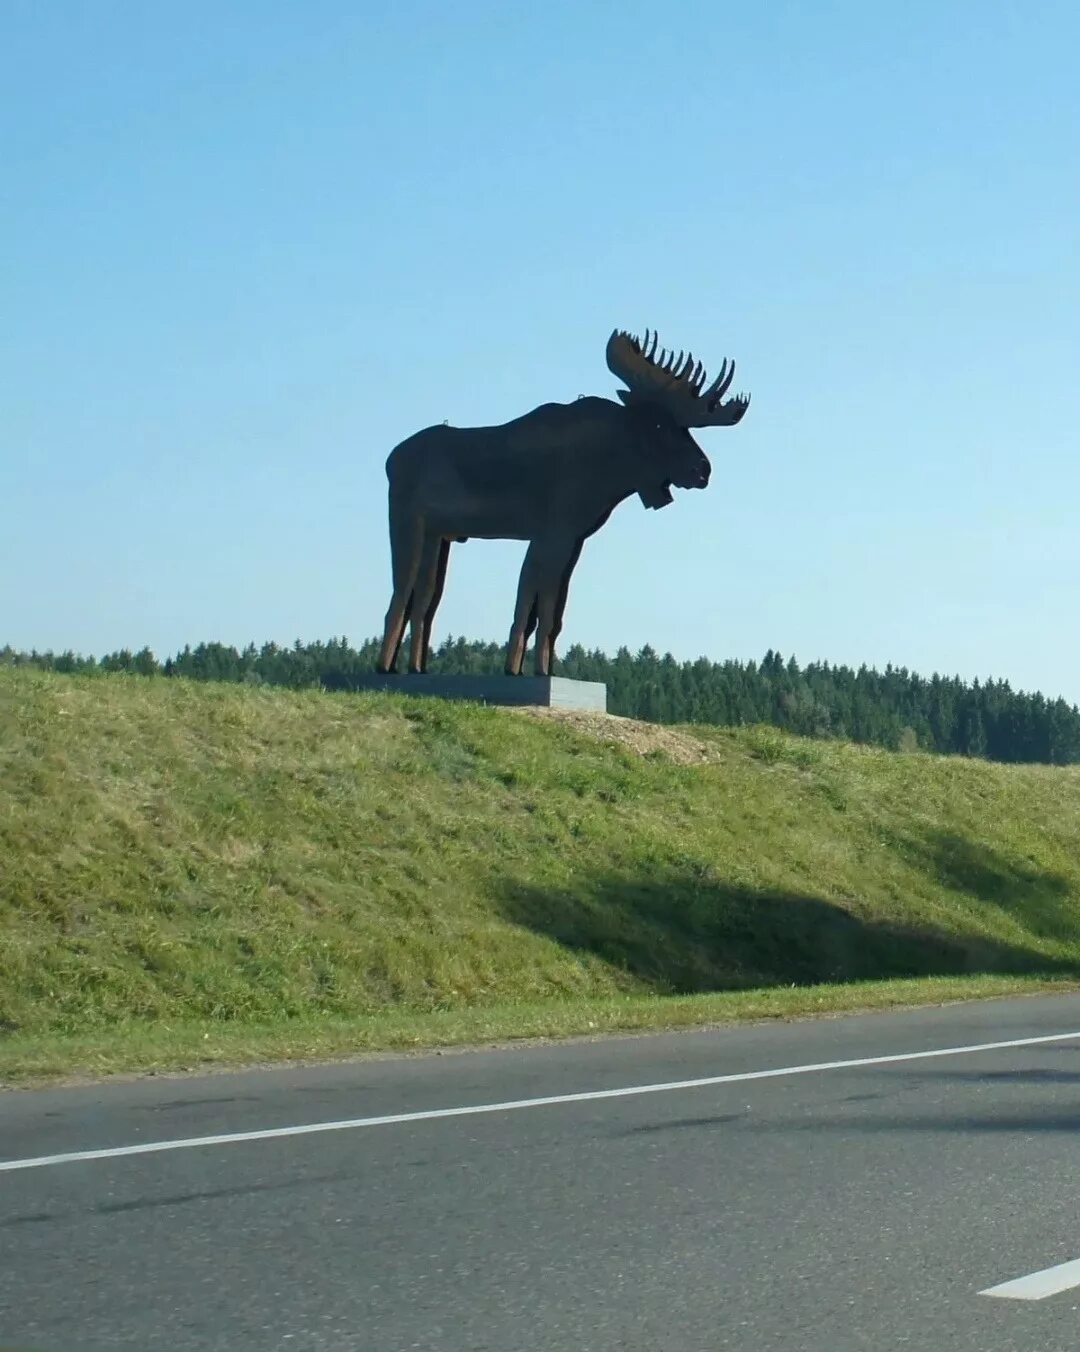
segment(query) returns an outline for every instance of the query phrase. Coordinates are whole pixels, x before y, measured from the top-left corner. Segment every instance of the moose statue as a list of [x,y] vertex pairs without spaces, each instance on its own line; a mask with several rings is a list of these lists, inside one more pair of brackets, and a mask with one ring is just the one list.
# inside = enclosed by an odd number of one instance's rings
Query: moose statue
[[750,404],[748,395],[723,400],[734,378],[734,364],[725,360],[715,381],[706,388],[704,367],[690,355],[656,352],[657,336],[646,331],[644,341],[617,329],[606,344],[607,367],[628,389],[616,391],[621,402],[586,396],[568,404],[548,403],[507,424],[480,428],[428,427],[395,446],[386,461],[393,584],[377,671],[394,673],[406,624],[411,626],[408,671],[421,674],[427,667],[432,623],[443,592],[451,543],[475,538],[527,540],[505,665],[507,675],[521,675],[528,638],[536,629],[535,674],[550,675],[570,582],[585,540],[601,528],[617,505],[636,491],[646,509],[659,509],[673,502],[671,487],[704,489],[712,467],[689,429],[738,424]]

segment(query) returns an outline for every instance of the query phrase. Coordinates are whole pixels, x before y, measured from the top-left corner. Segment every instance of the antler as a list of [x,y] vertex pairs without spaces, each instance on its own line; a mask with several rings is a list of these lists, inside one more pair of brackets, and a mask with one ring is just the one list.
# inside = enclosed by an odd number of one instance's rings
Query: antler
[[725,402],[723,398],[733,381],[735,365],[725,359],[717,379],[705,389],[706,372],[701,362],[695,362],[692,353],[674,355],[663,348],[656,357],[658,335],[646,330],[644,342],[624,331],[615,330],[609,339],[606,354],[607,365],[614,375],[629,387],[616,393],[626,404],[650,401],[663,404],[678,423],[687,428],[736,424],[745,413],[750,401],[749,396],[740,394]]

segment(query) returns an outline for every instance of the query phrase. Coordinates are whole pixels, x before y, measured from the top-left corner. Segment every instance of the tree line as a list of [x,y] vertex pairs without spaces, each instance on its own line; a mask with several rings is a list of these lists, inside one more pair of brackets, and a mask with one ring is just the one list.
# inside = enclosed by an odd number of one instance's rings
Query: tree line
[[[890,665],[883,671],[817,662],[803,666],[771,649],[761,661],[679,661],[645,646],[636,654],[623,647],[613,656],[575,644],[561,658],[557,672],[565,677],[606,683],[610,712],[659,723],[699,723],[726,726],[768,724],[811,737],[843,739],[895,749],[929,751],[1017,763],[1080,764],[1080,709],[1062,700],[1014,690],[1006,680],[968,682],[935,674],[929,678]],[[75,673],[113,672],[337,691],[348,690],[374,670],[379,640],[370,638],[355,649],[343,638],[290,646],[271,643],[239,649],[213,641],[188,647],[161,663],[147,647],[135,653],[126,649],[96,659],[68,652],[22,653],[10,647],[0,648],[0,663]],[[447,638],[432,654],[429,670],[446,674],[495,673],[502,671],[503,645]]]

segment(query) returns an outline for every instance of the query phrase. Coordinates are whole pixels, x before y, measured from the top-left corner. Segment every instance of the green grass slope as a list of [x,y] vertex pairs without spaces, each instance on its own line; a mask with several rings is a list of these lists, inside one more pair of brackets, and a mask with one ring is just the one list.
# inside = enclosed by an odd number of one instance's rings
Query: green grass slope
[[770,730],[664,730],[636,749],[571,725],[518,712],[395,697],[301,693],[128,676],[79,678],[0,668],[0,1074],[171,1064],[607,1027],[632,1027],[1009,990],[1080,974],[1080,770],[999,765],[798,740]]

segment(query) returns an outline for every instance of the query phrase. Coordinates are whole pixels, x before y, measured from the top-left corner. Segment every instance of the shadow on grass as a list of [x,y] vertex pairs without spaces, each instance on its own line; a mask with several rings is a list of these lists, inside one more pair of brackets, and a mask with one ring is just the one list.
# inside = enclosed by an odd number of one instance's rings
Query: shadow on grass
[[996,907],[1017,919],[1034,935],[1051,938],[1073,938],[1077,936],[1080,907],[1075,896],[1075,885],[1070,879],[1008,856],[983,844],[947,832],[930,832],[922,837],[895,837],[892,843],[902,857],[949,888]]
[[551,891],[518,884],[506,885],[500,903],[504,918],[582,954],[594,956],[661,994],[690,994],[773,985],[803,985],[889,978],[983,974],[1080,974],[1080,964],[1049,957],[1034,950],[972,935],[963,936],[863,920],[833,903],[815,897],[751,889],[677,875],[652,879],[606,877],[584,883],[571,892]]

